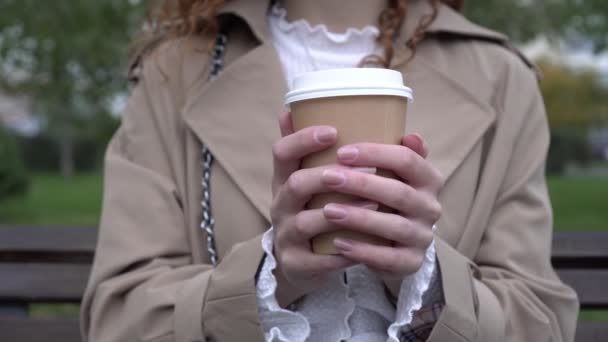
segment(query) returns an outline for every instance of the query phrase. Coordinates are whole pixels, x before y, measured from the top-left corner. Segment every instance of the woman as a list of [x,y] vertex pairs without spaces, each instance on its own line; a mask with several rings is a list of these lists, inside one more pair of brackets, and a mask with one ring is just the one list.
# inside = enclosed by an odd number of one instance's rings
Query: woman
[[[150,24],[162,37],[145,46],[130,75],[138,80],[120,127],[107,153],[104,207],[95,264],[83,304],[83,333],[89,341],[229,341],[298,340],[511,341],[573,341],[578,304],[574,292],[559,281],[550,264],[551,211],[544,178],[544,161],[549,138],[543,104],[531,65],[511,49],[506,37],[470,23],[459,14],[463,1],[410,0],[406,1],[302,1],[235,0],[229,1],[170,1]],[[357,65],[379,63],[404,73],[417,98],[408,111],[408,131],[420,133],[404,135],[402,146],[357,144],[339,152],[341,165],[298,171],[300,158],[333,145],[339,132],[323,126],[293,132],[288,113],[278,116],[289,81],[300,71]],[[338,227],[390,237],[394,246],[385,248],[336,239],[337,256],[313,255],[308,242],[312,236]],[[305,211],[306,201],[315,193],[329,190],[356,194],[370,201]],[[402,180],[393,183],[352,167],[392,169]],[[394,208],[399,214],[375,212],[378,202]]]

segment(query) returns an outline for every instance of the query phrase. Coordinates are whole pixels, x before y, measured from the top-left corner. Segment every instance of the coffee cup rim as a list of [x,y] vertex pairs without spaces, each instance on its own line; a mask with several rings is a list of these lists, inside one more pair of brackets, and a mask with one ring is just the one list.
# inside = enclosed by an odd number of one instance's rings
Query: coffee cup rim
[[410,101],[413,100],[413,93],[410,87],[405,86],[402,74],[398,71],[388,69],[370,68],[344,68],[342,69],[333,69],[304,73],[295,77],[293,83],[293,89],[285,95],[285,104],[289,104],[300,101],[319,98],[346,96],[357,96],[374,95],[397,96],[406,98]]

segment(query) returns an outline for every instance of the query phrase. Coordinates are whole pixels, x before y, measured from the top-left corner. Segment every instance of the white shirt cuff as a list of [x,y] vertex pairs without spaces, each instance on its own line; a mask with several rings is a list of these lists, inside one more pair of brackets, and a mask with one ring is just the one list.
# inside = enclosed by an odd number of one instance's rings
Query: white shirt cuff
[[330,341],[339,341],[347,339],[351,334],[348,321],[355,308],[354,300],[349,297],[348,288],[343,280],[343,272],[332,273],[324,287],[310,293],[300,302],[296,311],[291,311],[280,307],[276,298],[277,282],[273,272],[276,267],[276,260],[273,254],[273,228],[271,227],[264,235],[262,239],[262,248],[266,253],[266,257],[258,278],[257,289],[257,302],[266,341],[292,342],[325,340]]
[[[415,273],[405,278],[401,284],[396,312],[392,308],[383,290],[382,281],[372,272],[360,265],[349,269],[347,273],[349,279],[348,285],[344,283],[342,272],[332,275],[326,286],[309,294],[299,303],[297,311],[291,311],[280,307],[276,298],[277,282],[273,272],[276,267],[276,260],[273,254],[273,230],[271,227],[262,237],[262,247],[267,254],[258,278],[257,287],[257,302],[266,341],[295,342],[322,340],[332,341],[351,340],[358,340],[359,334],[367,330],[370,320],[363,317],[366,310],[376,313],[393,323],[385,331],[390,342],[398,342],[400,333],[404,327],[411,323],[414,312],[421,308],[423,294],[428,290],[436,268],[435,242],[426,251],[422,267]],[[364,321],[356,322],[359,317]],[[358,314],[353,317],[356,308]]]
[[433,277],[433,275],[436,271],[436,258],[435,241],[433,241],[426,251],[423,263],[421,267],[417,272],[406,277],[401,284],[397,305],[397,310],[395,320],[388,328],[389,342],[399,342],[399,334],[404,327],[412,322],[414,312],[419,310],[422,306],[423,295],[430,287]]
[[276,294],[277,282],[273,272],[276,267],[276,260],[273,254],[273,229],[272,227],[263,235],[262,242],[262,247],[266,253],[266,257],[258,278],[256,289],[258,309],[265,335],[266,341],[295,342],[304,342],[310,334],[310,325],[307,320],[302,314],[285,309],[280,307],[276,298]]

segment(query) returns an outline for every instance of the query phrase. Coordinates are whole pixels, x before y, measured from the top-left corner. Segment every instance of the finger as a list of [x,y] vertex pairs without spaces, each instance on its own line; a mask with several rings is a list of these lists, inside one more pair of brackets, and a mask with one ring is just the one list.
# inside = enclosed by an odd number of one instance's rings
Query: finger
[[279,125],[282,138],[283,137],[294,133],[294,131],[292,121],[291,112],[289,111],[284,111],[279,117]]
[[289,273],[298,275],[301,277],[310,278],[314,278],[327,275],[329,273],[340,270],[355,265],[356,262],[341,255],[326,255],[314,254],[308,250],[300,249],[290,249],[292,250],[286,251],[281,256],[281,266],[283,270],[289,270]]
[[338,170],[344,170],[348,169],[354,173],[375,173],[377,169],[363,168],[352,169],[342,166],[323,166],[315,168],[301,169],[292,173],[278,191],[276,203],[280,205],[285,213],[293,213],[301,211],[304,207],[311,199],[313,195],[330,191],[328,185],[321,181],[323,172],[330,168]]
[[282,184],[290,174],[297,170],[300,166],[300,160],[309,154],[323,150],[334,144],[337,138],[337,129],[327,126],[312,126],[288,135],[277,141],[273,146],[274,168],[275,174],[274,181],[278,184]]
[[332,203],[327,205],[323,209],[323,213],[326,220],[331,224],[339,226],[355,231],[367,234],[378,236],[402,246],[417,246],[423,248],[429,247],[433,239],[433,234],[431,229],[426,229],[424,225],[415,222],[396,214],[386,213],[354,207]]
[[342,147],[337,152],[340,163],[353,166],[356,165],[374,167],[393,171],[398,177],[406,181],[414,187],[427,187],[433,191],[437,191],[441,188],[443,181],[440,173],[431,163],[409,148],[399,145],[394,145],[367,143],[362,143]]
[[321,181],[331,190],[364,198],[373,201],[381,203],[398,211],[407,216],[418,217],[422,218],[426,222],[435,223],[440,217],[442,209],[435,197],[424,192],[418,191],[409,185],[398,180],[375,175],[371,175],[346,169],[330,168],[322,172]]
[[293,216],[293,223],[287,227],[285,233],[287,239],[293,243],[306,245],[310,246],[309,241],[316,236],[322,233],[337,229],[337,225],[331,223],[326,219],[322,209],[313,209],[309,210],[304,210]]
[[371,268],[387,274],[402,275],[408,275],[416,272],[422,265],[424,258],[424,254],[419,248],[398,248],[387,246],[374,245],[367,243],[341,239],[335,239],[334,244],[339,253],[343,256],[357,263],[364,264]]
[[[311,209],[301,211],[293,216],[293,222],[285,232],[287,239],[295,243],[301,243],[304,241],[309,241],[316,236],[320,234],[342,229],[341,225],[328,221],[326,214],[324,213],[324,209]],[[373,211],[378,209],[378,204],[370,201],[361,201],[349,204],[354,208],[365,210]]]
[[402,145],[408,147],[419,155],[423,158],[427,158],[429,152],[428,147],[421,135],[418,133],[413,133],[403,137],[402,141]]

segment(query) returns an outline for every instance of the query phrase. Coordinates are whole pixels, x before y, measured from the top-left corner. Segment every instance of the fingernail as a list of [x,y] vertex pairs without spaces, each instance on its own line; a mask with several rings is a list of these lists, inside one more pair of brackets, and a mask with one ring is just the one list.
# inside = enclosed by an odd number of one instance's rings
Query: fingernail
[[314,137],[317,142],[324,144],[333,142],[337,136],[337,131],[335,128],[331,127],[324,127],[317,129],[314,134]]
[[342,206],[335,204],[327,204],[323,209],[325,215],[327,219],[334,220],[340,220],[346,217],[346,211]]
[[351,170],[368,174],[376,174],[377,172],[377,168],[373,167],[352,167]]
[[348,240],[339,238],[335,238],[337,239],[334,239],[334,244],[338,251],[343,252],[349,252],[352,250],[353,246],[352,242]]
[[322,175],[322,181],[328,185],[337,186],[344,184],[346,180],[345,175],[340,172],[333,170],[325,170]]
[[359,150],[357,148],[350,146],[344,146],[346,147],[341,147],[337,152],[339,159],[340,159],[344,161],[353,161],[357,158],[359,154]]

